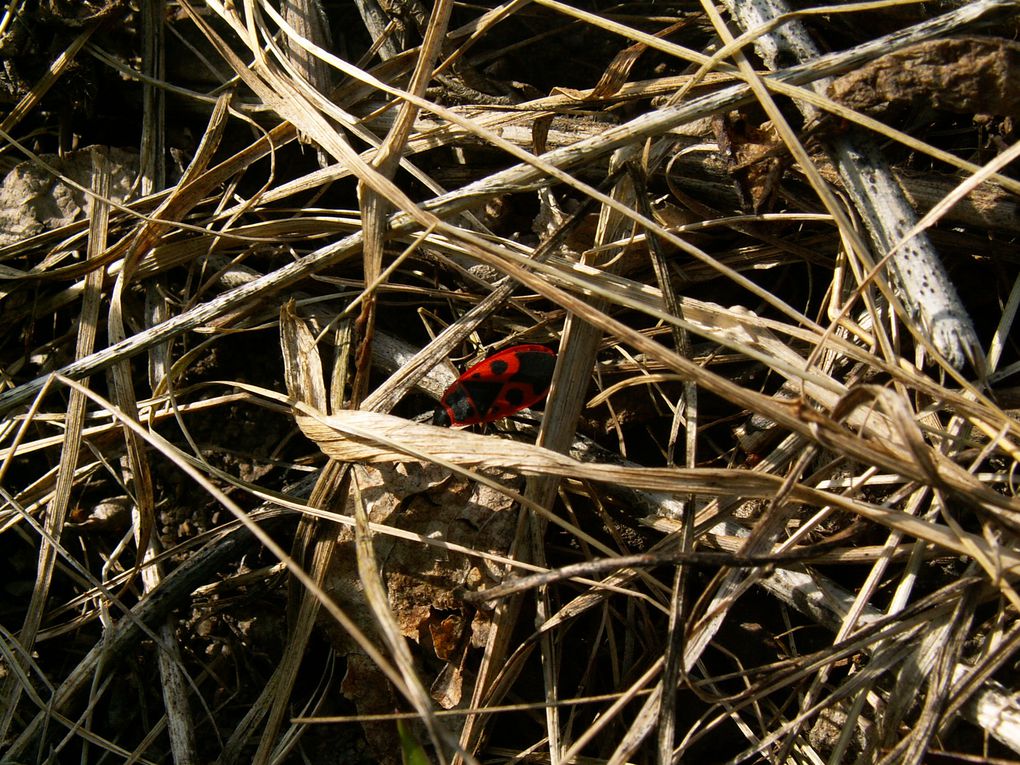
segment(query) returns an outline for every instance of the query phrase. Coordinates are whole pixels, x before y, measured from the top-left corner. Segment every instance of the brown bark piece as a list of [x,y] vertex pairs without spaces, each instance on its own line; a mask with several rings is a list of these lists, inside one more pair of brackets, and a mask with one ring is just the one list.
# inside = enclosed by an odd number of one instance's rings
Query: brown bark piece
[[844,105],[876,117],[893,117],[925,107],[966,114],[986,114],[1014,117],[1020,116],[1020,44],[1003,39],[967,36],[924,42],[884,56],[834,81],[830,89],[830,97]]

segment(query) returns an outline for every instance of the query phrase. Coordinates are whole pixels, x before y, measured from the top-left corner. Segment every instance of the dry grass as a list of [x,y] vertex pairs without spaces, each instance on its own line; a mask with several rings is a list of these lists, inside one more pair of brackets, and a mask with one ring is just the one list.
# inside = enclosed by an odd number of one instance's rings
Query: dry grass
[[[1013,701],[1020,644],[1017,347],[1013,326],[1020,297],[1016,2],[985,0],[944,8],[893,1],[800,9],[769,21],[755,2],[605,5],[538,0],[500,4],[324,3],[331,43],[312,4],[297,0],[56,3],[11,0],[0,22],[9,106],[0,124],[1,194],[0,548],[7,594],[0,624],[0,758],[5,762],[671,762],[841,762],[1014,761],[1020,754],[1020,709]],[[523,341],[559,350],[552,390],[540,418],[472,429],[438,429],[422,419],[467,361]]]

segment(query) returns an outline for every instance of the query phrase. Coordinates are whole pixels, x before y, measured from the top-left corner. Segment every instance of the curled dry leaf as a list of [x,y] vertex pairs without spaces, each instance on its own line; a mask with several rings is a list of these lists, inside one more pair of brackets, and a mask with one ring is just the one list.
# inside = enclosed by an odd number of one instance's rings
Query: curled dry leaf
[[[403,537],[376,532],[372,540],[391,608],[402,636],[422,645],[425,663],[433,666],[433,688],[437,702],[446,707],[459,702],[460,670],[466,650],[484,645],[489,624],[489,614],[468,609],[454,594],[458,589],[476,589],[494,584],[506,575],[505,567],[484,558],[463,553],[466,548],[482,555],[506,555],[517,521],[511,498],[492,488],[458,477],[451,477],[445,468],[412,462],[377,466],[358,466],[358,480],[370,521],[400,531]],[[364,598],[354,550],[354,530],[344,527],[339,534],[336,553],[324,584],[337,603],[370,635],[375,631],[376,619]],[[357,650],[344,631],[332,631],[338,652],[346,655]],[[370,702],[359,698],[357,702],[362,713],[392,711],[384,708],[370,708]],[[510,475],[489,475],[504,484],[520,483]],[[324,622],[328,630],[336,625],[329,619]],[[418,540],[407,539],[406,534],[417,535]],[[377,681],[386,684],[381,673]]]
[[732,112],[713,121],[716,139],[720,152],[727,161],[730,173],[734,178],[742,206],[756,212],[767,207],[778,188],[778,182],[788,153],[771,124],[767,122],[760,125],[753,124],[739,112]]
[[68,526],[72,528],[79,528],[90,531],[115,530],[123,530],[130,524],[132,504],[129,497],[124,495],[106,498],[94,504],[72,510]]

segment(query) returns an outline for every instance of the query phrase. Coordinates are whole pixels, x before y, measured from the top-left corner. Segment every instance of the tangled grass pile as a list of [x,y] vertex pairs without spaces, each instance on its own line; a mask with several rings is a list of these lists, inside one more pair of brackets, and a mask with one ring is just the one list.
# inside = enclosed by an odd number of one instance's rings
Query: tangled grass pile
[[[674,3],[247,0],[10,0],[1,18],[0,196],[0,546],[5,592],[0,627],[0,758],[3,762],[260,763],[393,762],[930,762],[1015,761],[1020,754],[1020,606],[1018,353],[1020,46],[1016,0],[924,4],[896,1],[813,7],[768,0]],[[437,401],[469,363],[519,344],[540,344],[558,354],[545,407],[465,429],[428,424]]]

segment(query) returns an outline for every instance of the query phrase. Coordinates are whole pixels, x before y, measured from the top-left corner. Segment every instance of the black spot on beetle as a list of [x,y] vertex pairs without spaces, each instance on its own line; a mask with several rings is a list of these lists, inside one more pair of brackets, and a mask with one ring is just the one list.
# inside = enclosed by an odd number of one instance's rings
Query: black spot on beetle
[[522,405],[525,399],[523,391],[516,387],[507,387],[504,391],[503,398],[512,406],[517,407]]

